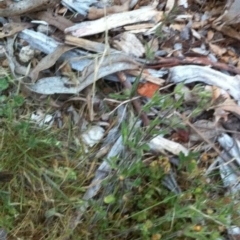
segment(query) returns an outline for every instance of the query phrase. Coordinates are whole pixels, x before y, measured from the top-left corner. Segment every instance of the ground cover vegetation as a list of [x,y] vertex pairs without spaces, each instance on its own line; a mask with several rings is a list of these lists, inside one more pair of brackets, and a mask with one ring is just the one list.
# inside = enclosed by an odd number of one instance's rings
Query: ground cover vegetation
[[[0,35],[6,47],[7,65],[0,66],[0,239],[66,240],[90,239],[165,240],[172,239],[189,240],[193,239],[212,240],[238,239],[233,230],[239,226],[238,177],[225,181],[240,168],[234,164],[230,172],[222,167],[230,165],[240,154],[229,151],[225,162],[225,150],[219,139],[222,133],[238,140],[240,110],[238,105],[240,89],[238,75],[239,58],[233,42],[228,39],[231,49],[222,39],[224,34],[231,37],[235,35],[224,25],[215,24],[216,17],[224,3],[220,0],[215,10],[213,1],[191,1],[188,8],[182,4],[173,6],[172,1],[138,1],[135,8],[130,6],[132,1],[121,1],[117,8],[108,5],[96,10],[89,7],[94,1],[84,1],[79,11],[88,11],[88,15],[80,12],[82,19],[76,19],[78,14],[71,14],[64,0],[61,7],[53,8],[60,18],[56,20],[52,16],[36,13],[38,19],[46,18],[56,28],[54,34],[49,27],[46,33],[38,35],[57,48],[52,52],[38,41],[36,28],[25,24],[34,18],[28,11],[20,19],[24,25],[12,25],[13,32],[2,31]],[[97,27],[85,29],[91,37],[87,40],[75,28],[74,23],[104,18],[108,14],[131,13],[148,4],[151,17],[147,18],[148,28],[126,42],[119,35],[125,26],[112,26],[101,31]],[[20,56],[20,49],[26,45],[42,46],[25,63]],[[81,70],[71,62],[73,57],[84,61],[93,60]],[[141,24],[132,26],[127,21],[126,26],[138,30],[147,27]],[[86,144],[86,137],[99,139],[92,144]],[[21,69],[15,62],[14,51],[22,64]],[[161,22],[148,22],[161,14]],[[17,9],[10,7],[9,17]],[[188,9],[194,22],[185,13]],[[16,32],[20,34],[20,39],[13,37]],[[0,15],[4,14],[0,3]],[[61,34],[66,35],[61,43]],[[129,19],[137,18],[133,13]],[[14,63],[18,72],[14,72]],[[49,76],[47,84],[44,79]],[[182,77],[183,72],[189,74]],[[40,4],[34,1],[34,6]],[[58,45],[56,39],[63,45]],[[61,19],[62,25],[57,24]]]
[[[219,175],[216,171],[211,177],[211,185],[203,173],[209,164],[204,153],[194,151],[187,156],[180,154],[180,164],[174,167],[182,192],[177,194],[168,190],[163,184],[163,179],[171,170],[169,159],[171,155],[150,153],[146,142],[157,133],[167,134],[174,128],[181,127],[181,121],[174,116],[166,118],[154,117],[147,128],[137,128],[138,120],[129,104],[128,111],[130,117],[122,123],[121,132],[127,152],[121,154],[111,161],[112,173],[104,180],[102,189],[95,198],[90,200],[89,207],[85,214],[81,223],[72,234],[72,239],[217,239],[223,236],[230,224],[229,217],[238,207],[229,196],[225,196]],[[63,129],[51,128],[47,126],[39,127],[29,119],[29,112],[34,107],[30,101],[25,101],[22,95],[18,93],[18,86],[14,85],[11,76],[7,76],[1,79],[1,149],[0,154],[2,175],[0,177],[1,223],[10,235],[10,239],[63,239],[63,234],[68,233],[67,226],[75,209],[82,205],[81,197],[88,187],[100,160],[91,157],[92,153],[99,150],[96,145],[88,154],[74,141],[77,133],[71,125],[71,120]],[[171,93],[167,93],[163,96],[155,95],[143,108],[147,112],[153,107],[169,112],[180,111],[183,107],[183,100],[174,103]],[[239,218],[238,215],[232,217],[231,223],[238,224]],[[199,104],[196,109],[203,111],[203,105]],[[119,92],[119,97],[127,96]],[[47,100],[44,107],[49,108]],[[163,130],[158,126],[164,126]]]

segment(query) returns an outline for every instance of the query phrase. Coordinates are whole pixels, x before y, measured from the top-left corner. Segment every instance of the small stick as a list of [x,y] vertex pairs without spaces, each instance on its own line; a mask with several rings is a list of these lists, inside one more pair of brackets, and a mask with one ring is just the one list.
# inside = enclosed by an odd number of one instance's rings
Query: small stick
[[[143,122],[144,126],[148,126],[149,124],[149,120],[146,114],[147,113],[142,112],[141,105],[138,99],[136,99],[132,101],[133,105],[135,109],[138,113],[139,115],[140,113],[140,116]],[[117,75],[119,79],[119,80],[123,85],[126,89],[130,89],[131,91],[132,87],[131,82],[127,81],[126,75],[122,72],[118,72]]]

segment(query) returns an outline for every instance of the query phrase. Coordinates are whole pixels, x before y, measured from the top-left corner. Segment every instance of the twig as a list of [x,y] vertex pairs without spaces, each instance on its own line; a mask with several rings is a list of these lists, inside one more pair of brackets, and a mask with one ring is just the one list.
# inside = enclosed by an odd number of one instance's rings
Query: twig
[[183,58],[175,57],[171,57],[167,58],[160,58],[157,62],[149,64],[146,65],[147,68],[160,69],[158,68],[165,67],[171,67],[181,65],[192,64],[208,66],[212,66],[214,68],[231,72],[231,73],[240,74],[240,69],[237,68],[233,66],[230,66],[224,63],[216,62],[211,61],[209,58],[205,57],[187,57]]
[[[147,113],[142,112],[141,105],[138,99],[134,99],[136,100],[132,100],[133,105],[136,111],[137,111],[141,118],[143,122],[144,126],[148,126],[149,124],[149,120],[146,114]],[[127,81],[126,75],[122,72],[118,72],[117,75],[119,79],[119,80],[123,85],[126,89],[130,89],[131,91],[132,87],[131,82]]]

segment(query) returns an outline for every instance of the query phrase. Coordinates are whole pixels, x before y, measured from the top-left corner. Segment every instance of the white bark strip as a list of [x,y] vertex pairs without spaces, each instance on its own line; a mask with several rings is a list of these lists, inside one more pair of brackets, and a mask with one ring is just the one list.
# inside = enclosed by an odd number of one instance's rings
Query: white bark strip
[[160,20],[162,16],[162,12],[155,10],[151,7],[145,7],[140,9],[127,12],[113,14],[102,18],[97,20],[84,22],[75,25],[71,27],[65,29],[65,33],[69,33],[76,37],[80,37],[87,36],[107,31],[114,28],[136,23],[152,21],[156,23]]
[[196,82],[203,82],[206,84],[216,86],[228,92],[233,98],[239,102],[240,102],[240,77],[239,75],[233,76],[229,76],[220,72],[210,68],[211,67],[207,67],[192,65],[188,65],[186,66],[179,66],[171,68],[170,71],[169,80],[172,82],[176,83],[183,82],[187,84],[189,83]]

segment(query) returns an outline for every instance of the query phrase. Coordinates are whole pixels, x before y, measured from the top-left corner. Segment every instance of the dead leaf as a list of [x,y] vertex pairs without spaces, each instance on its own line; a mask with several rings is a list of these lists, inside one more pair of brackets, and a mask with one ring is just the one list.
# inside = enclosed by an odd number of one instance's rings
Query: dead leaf
[[207,40],[210,41],[212,40],[214,36],[214,33],[211,29],[209,32],[208,30],[207,36]]
[[219,46],[215,44],[209,43],[209,46],[212,52],[218,56],[222,56],[225,52],[226,54],[227,49]]
[[229,113],[225,111],[221,108],[216,108],[214,112],[215,119],[215,123],[216,123],[222,118],[223,118],[225,122],[226,120],[227,122],[228,118]]
[[191,129],[190,130],[189,139],[191,142],[195,142],[202,141],[203,139],[203,137],[208,140],[212,141],[219,135],[220,131],[219,131],[220,129],[216,127],[216,126],[215,122],[213,122],[206,120],[200,120],[193,123],[193,126],[200,132],[202,136],[199,135],[195,130]]
[[218,109],[218,111],[223,110],[225,111],[234,113],[238,115],[239,117],[240,115],[240,106],[238,106],[234,100],[230,98],[226,98],[226,100],[222,103],[217,105],[216,109]]
[[153,83],[147,82],[143,84],[141,83],[140,83],[137,90],[138,94],[145,97],[152,98],[155,93],[159,90],[159,85]]
[[38,64],[31,72],[29,75],[29,76],[32,80],[32,82],[35,82],[37,79],[40,71],[47,69],[54,65],[56,62],[61,56],[61,55],[70,50],[74,48],[73,47],[63,46],[58,46],[55,51],[41,59],[41,60]]
[[215,86],[210,86],[211,89],[210,90],[212,93],[212,103],[216,102],[217,98],[218,100],[221,94],[221,89]]
[[33,24],[29,23],[21,23],[11,22],[13,23],[8,23],[3,26],[3,29],[1,33],[0,34],[0,39],[2,38],[11,36],[19,32],[20,32],[25,29],[33,27]]
[[189,140],[189,131],[185,129],[176,129],[176,131],[172,134],[171,139],[171,140],[181,143],[187,143]]
[[235,39],[240,40],[240,36],[239,32],[229,26],[221,25],[222,26],[217,26],[213,24],[212,27],[218,31],[219,31],[226,35]]

